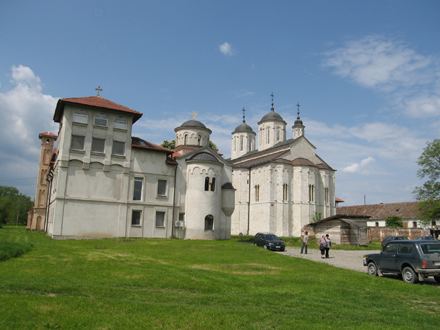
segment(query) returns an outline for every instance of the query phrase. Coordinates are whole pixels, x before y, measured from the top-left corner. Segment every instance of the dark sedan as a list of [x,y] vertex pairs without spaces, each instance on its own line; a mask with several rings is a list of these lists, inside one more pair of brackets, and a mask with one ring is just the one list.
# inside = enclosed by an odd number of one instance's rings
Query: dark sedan
[[274,251],[285,251],[285,242],[275,235],[270,233],[257,233],[255,236],[254,240],[254,244],[258,246],[261,246],[267,249]]

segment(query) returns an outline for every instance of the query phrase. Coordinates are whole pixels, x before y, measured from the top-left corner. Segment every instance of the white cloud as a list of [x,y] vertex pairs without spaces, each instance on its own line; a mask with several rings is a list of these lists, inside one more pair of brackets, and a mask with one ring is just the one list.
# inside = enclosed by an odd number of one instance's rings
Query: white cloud
[[350,41],[340,47],[325,53],[324,66],[330,69],[339,76],[349,79],[364,87],[378,90],[384,93],[389,100],[395,110],[411,117],[440,117],[440,91],[438,86],[440,74],[440,59],[432,56],[427,56],[419,53],[403,42],[379,36],[368,36],[357,40]]
[[218,46],[219,51],[224,55],[227,56],[232,56],[234,53],[234,51],[231,44],[227,42],[224,42]]
[[359,84],[368,87],[374,87],[386,89],[393,89],[399,86],[406,85],[414,85],[429,82],[430,78],[428,69],[432,63],[431,59],[418,53],[403,43],[398,41],[386,39],[379,36],[368,36],[359,40],[351,41],[342,47],[326,53],[325,65],[334,70],[335,73],[341,76],[350,78]]
[[354,173],[361,172],[365,170],[367,166],[373,162],[374,162],[374,158],[370,156],[364,159],[357,163],[354,163],[342,169],[343,172]]
[[23,189],[25,193],[33,195],[33,187],[38,162],[39,152],[39,143],[38,136],[39,132],[51,130],[56,132],[56,126],[52,121],[52,116],[57,100],[54,96],[48,95],[42,93],[42,84],[40,79],[29,67],[22,65],[12,66],[11,75],[12,88],[4,92],[0,92],[0,114],[2,119],[0,123],[0,138],[2,142],[0,146],[0,163],[1,179],[4,184],[14,185]]

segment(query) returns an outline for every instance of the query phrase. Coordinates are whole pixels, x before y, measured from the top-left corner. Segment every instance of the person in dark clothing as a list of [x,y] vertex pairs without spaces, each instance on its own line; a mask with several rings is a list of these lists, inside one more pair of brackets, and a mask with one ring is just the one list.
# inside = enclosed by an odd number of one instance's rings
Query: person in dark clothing
[[331,240],[328,233],[327,235],[326,233],[325,239],[326,243],[325,244],[325,258],[329,258],[329,251],[331,247]]

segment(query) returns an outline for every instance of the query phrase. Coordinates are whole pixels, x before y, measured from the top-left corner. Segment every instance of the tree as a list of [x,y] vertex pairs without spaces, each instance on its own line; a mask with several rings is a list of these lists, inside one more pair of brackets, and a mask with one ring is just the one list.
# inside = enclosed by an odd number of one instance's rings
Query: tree
[[[164,140],[161,145],[161,146],[171,150],[175,149],[175,141],[174,139],[170,141],[166,140]],[[208,144],[210,148],[217,152],[218,152],[218,148],[215,143],[213,143],[210,139],[208,143]]]
[[387,228],[388,227],[401,228],[403,227],[403,223],[401,218],[397,216],[391,216],[385,219]]
[[417,173],[418,177],[426,180],[424,184],[415,189],[415,193],[419,202],[419,214],[421,222],[428,225],[432,220],[440,219],[440,139],[436,139],[428,143],[418,160],[419,169]]
[[7,223],[12,224],[26,224],[27,220],[27,213],[33,204],[31,200],[28,196],[22,194],[14,187],[0,186],[0,223],[5,224]]

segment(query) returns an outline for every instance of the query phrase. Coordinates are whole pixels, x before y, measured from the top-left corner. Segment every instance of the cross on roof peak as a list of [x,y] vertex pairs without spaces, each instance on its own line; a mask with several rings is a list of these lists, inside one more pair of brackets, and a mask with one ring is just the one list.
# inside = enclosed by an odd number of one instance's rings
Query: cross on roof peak
[[271,111],[274,111],[274,96],[273,92],[270,94],[271,98]]
[[244,124],[246,122],[245,117],[245,112],[246,110],[243,106],[242,111],[242,117],[243,119],[242,120]]
[[103,90],[99,84],[95,89],[95,90],[97,94],[97,96],[100,96],[100,92],[104,91]]
[[195,120],[197,117],[197,112],[192,112],[191,115],[192,115],[192,119]]
[[297,106],[297,119],[300,119],[300,106],[299,101],[296,106]]

